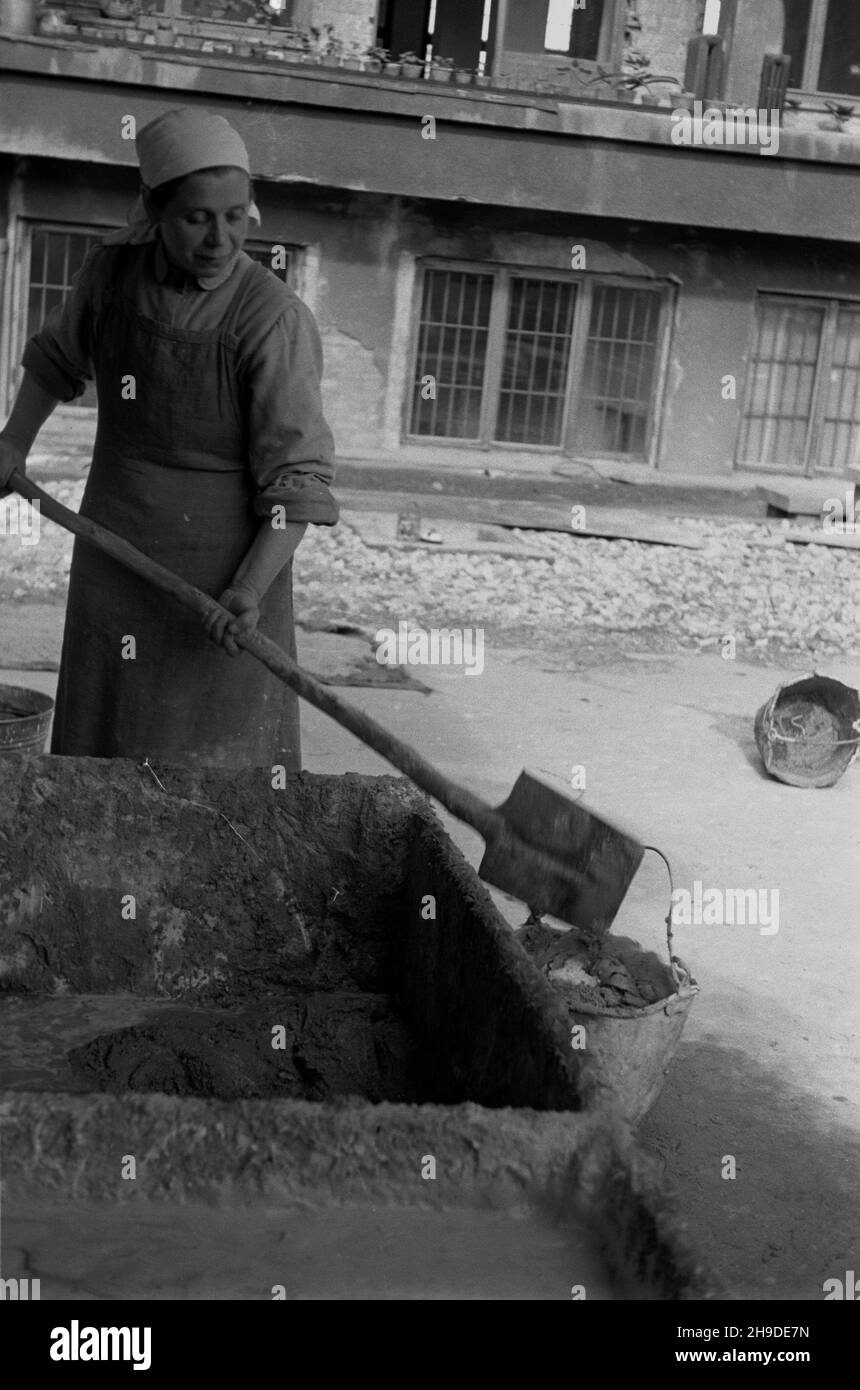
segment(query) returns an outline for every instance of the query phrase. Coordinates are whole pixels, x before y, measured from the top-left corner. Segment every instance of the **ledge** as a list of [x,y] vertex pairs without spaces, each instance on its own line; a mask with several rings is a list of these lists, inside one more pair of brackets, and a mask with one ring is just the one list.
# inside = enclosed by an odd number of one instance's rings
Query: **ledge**
[[[139,126],[173,105],[188,104],[225,115],[243,135],[258,180],[421,201],[529,210],[534,215],[562,214],[577,220],[602,219],[848,243],[859,241],[853,181],[860,158],[860,142],[834,133],[783,131],[777,155],[764,155],[754,147],[677,147],[671,142],[671,111],[600,102],[546,101],[523,94],[474,91],[297,64],[272,73],[270,64],[174,50],[130,50],[44,39],[0,39],[0,155],[135,168],[134,140],[121,138],[129,113]],[[421,139],[421,120],[430,114],[439,122],[435,140]]]
[[860,138],[844,134],[782,128],[778,154],[763,156],[758,149],[741,146],[677,148],[671,143],[671,113],[670,109],[524,92],[472,88],[361,73],[303,63],[281,62],[277,71],[272,62],[182,49],[135,48],[95,44],[68,38],[0,36],[0,72],[28,74],[37,77],[201,93],[286,106],[324,107],[413,120],[430,113],[442,121],[663,147],[677,156],[822,163],[855,167],[860,165]]

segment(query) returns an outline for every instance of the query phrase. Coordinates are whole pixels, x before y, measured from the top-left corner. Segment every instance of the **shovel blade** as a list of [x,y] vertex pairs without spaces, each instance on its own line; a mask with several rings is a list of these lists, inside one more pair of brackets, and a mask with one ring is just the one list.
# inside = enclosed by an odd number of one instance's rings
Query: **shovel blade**
[[524,770],[508,798],[495,812],[505,824],[505,831],[489,842],[478,873],[484,880],[522,900],[537,913],[555,916],[592,938],[609,930],[644,854],[644,845]]

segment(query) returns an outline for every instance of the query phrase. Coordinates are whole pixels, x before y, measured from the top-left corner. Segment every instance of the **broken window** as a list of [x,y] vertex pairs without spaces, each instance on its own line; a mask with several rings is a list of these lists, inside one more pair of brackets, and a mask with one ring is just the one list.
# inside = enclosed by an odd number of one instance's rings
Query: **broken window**
[[593,277],[520,272],[512,270],[490,272],[432,266],[423,271],[408,433],[414,436],[564,450],[585,455],[610,454],[641,460],[648,459],[652,438],[665,319],[666,290],[661,286],[622,285]]
[[547,12],[544,39],[544,48],[549,51],[560,52],[580,59],[595,60],[599,57],[600,40],[604,14],[604,0],[549,0]]
[[382,0],[379,12],[377,42],[397,56],[406,51],[414,52],[423,58],[433,53],[452,59],[457,67],[483,72],[488,65],[495,18],[496,0]]
[[805,474],[818,473],[842,474],[860,466],[860,305],[765,294],[759,296],[754,346],[749,366],[737,458],[739,465]]

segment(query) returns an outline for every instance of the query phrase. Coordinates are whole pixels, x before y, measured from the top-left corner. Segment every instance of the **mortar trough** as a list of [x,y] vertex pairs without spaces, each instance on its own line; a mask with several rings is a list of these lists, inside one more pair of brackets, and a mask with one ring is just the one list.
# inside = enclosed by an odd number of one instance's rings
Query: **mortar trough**
[[11,756],[0,789],[0,1065],[3,1083],[4,1277],[14,1277],[17,1249],[48,1297],[291,1297],[568,1298],[580,1285],[588,1297],[699,1298],[705,1286],[648,1163],[631,1138],[596,1057],[572,1049],[565,1005],[525,954],[424,800],[398,779],[300,776],[276,791],[262,770],[233,774],[87,759]]

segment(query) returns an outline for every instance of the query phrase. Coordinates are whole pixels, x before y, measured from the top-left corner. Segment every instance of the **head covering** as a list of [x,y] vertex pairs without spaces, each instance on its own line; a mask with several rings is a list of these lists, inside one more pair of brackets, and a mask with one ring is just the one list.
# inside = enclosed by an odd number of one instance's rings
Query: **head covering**
[[[207,168],[227,166],[240,168],[251,176],[250,163],[246,147],[239,134],[224,117],[194,108],[178,108],[164,112],[139,130],[135,141],[140,168],[141,183],[149,189]],[[128,226],[104,239],[109,243],[138,243],[155,240],[156,226],[147,213],[142,197],[138,198],[128,216]],[[253,201],[249,208],[249,219],[260,224],[260,213]]]

